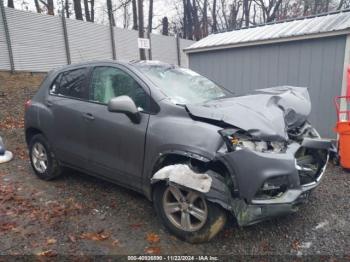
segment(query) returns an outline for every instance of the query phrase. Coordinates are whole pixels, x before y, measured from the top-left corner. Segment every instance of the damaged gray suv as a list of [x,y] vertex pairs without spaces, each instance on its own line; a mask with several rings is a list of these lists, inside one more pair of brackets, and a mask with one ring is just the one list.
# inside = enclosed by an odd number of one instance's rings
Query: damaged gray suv
[[63,167],[70,167],[121,185],[144,194],[153,203],[158,216],[168,230],[180,238],[193,243],[207,241],[214,237],[223,227],[228,217],[235,218],[240,226],[250,225],[266,219],[295,212],[301,204],[307,200],[310,193],[320,182],[328,160],[330,141],[321,139],[318,133],[307,121],[311,108],[308,90],[304,88],[284,86],[259,90],[245,96],[236,96],[204,77],[190,70],[159,62],[135,62],[125,63],[108,61],[71,65],[49,72],[36,95],[26,103],[25,124],[25,135],[33,168],[38,177],[45,180],[50,180],[60,175]]

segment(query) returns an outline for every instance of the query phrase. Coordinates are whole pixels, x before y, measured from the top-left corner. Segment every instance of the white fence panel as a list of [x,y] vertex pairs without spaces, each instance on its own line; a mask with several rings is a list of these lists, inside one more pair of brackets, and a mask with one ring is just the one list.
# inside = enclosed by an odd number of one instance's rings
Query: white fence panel
[[76,63],[84,61],[96,60],[111,59],[113,58],[112,53],[111,41],[109,27],[102,25],[86,22],[76,20],[66,19],[68,36],[71,58],[72,63]]
[[118,28],[114,28],[115,36],[116,54],[117,60],[121,60],[126,61],[135,60],[139,59],[139,51],[137,41],[138,36],[138,32],[134,30],[130,30]]
[[153,34],[152,36],[151,34],[152,55],[152,59],[155,60],[159,60],[163,62],[165,62],[173,64],[177,64],[177,55],[176,38],[167,36]]
[[7,8],[5,9],[12,45],[12,49],[14,58],[15,70],[22,71],[48,71],[59,66],[67,64],[67,61],[64,46],[64,39],[62,29],[62,25],[60,17],[39,14],[16,10],[11,8]]
[[[58,16],[52,16],[17,10],[5,7],[5,9],[12,46],[13,58],[16,71],[45,72],[63,65],[67,65],[67,57],[62,18]],[[97,60],[112,59],[113,57],[111,38],[109,26],[76,20],[66,19],[68,42],[70,52],[71,62],[76,63],[84,61]],[[117,60],[125,60],[127,61],[139,59],[139,51],[137,41],[138,35],[138,31],[118,28],[114,28],[115,44],[116,54]],[[151,40],[152,56],[153,60],[158,60],[173,64],[178,64],[176,37],[151,34]],[[10,63],[5,34],[4,25],[0,15],[0,70],[10,70]],[[181,65],[187,67],[188,65],[188,59],[182,49],[193,43],[193,41],[185,40],[180,40],[180,53]],[[148,58],[148,50],[146,52]]]

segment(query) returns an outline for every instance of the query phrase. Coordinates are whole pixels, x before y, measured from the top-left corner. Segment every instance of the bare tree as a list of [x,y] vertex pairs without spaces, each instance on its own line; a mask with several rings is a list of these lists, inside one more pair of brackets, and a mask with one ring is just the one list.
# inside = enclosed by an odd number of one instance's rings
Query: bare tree
[[70,7],[69,0],[65,0],[64,9],[65,9],[66,17],[69,18],[70,16]]
[[47,14],[50,15],[54,15],[54,4],[53,0],[47,0],[47,2],[46,2],[42,0],[39,1],[45,6],[47,10]]
[[249,27],[250,17],[250,5],[251,1],[247,0],[243,0],[243,11],[245,23],[245,27]]
[[91,22],[94,22],[95,16],[95,11],[94,6],[95,0],[90,0],[90,9],[91,7],[90,16]]
[[187,38],[188,27],[187,16],[187,0],[183,0],[183,38]]
[[76,19],[79,20],[83,20],[82,9],[81,4],[81,0],[73,0],[74,10]]
[[260,7],[263,14],[264,20],[266,23],[271,22],[275,20],[278,9],[282,1],[283,0],[268,0],[268,5],[265,4],[264,0],[256,0],[256,2]]
[[147,31],[149,36],[152,32],[153,16],[153,0],[149,0],[149,5],[148,20],[148,29]]
[[90,12],[89,9],[89,5],[88,0],[84,0],[84,7],[85,17],[86,21],[91,22]]
[[112,26],[115,26],[115,21],[113,11],[112,5],[112,1],[111,0],[107,0],[107,7],[108,17],[109,21]]
[[216,12],[217,8],[216,10],[217,6],[217,1],[215,0],[213,0],[212,16],[213,21],[212,28],[212,32],[216,33],[217,31],[217,12],[216,14],[217,10]]
[[14,8],[14,1],[12,0],[8,0],[7,5],[7,7],[12,8]]
[[[138,23],[139,27],[138,30],[139,34],[139,38],[144,38],[144,22],[143,5],[143,0],[139,0],[137,1],[138,5],[137,7],[138,11]],[[139,49],[140,55],[140,59],[142,60],[146,60],[146,58],[145,49],[141,49],[141,48]]]
[[169,22],[167,17],[163,17],[162,22],[162,35],[164,35],[168,36],[169,34]]
[[132,0],[132,7],[133,21],[133,25],[132,29],[134,30],[138,30],[138,22],[137,7],[136,0]]
[[204,37],[208,35],[208,11],[207,13],[208,5],[208,0],[204,0],[203,6],[203,10],[202,27],[203,35]]
[[40,8],[39,0],[34,0],[35,5],[36,9],[36,10],[37,13],[41,13],[42,11],[41,6]]
[[202,34],[199,20],[198,11],[197,5],[195,0],[192,0],[192,3],[191,14],[193,18],[194,30],[194,36],[196,40],[198,40],[202,38]]
[[186,0],[185,15],[186,15],[187,23],[187,28],[186,26],[187,34],[187,38],[191,40],[193,39],[193,26],[192,9],[191,0]]

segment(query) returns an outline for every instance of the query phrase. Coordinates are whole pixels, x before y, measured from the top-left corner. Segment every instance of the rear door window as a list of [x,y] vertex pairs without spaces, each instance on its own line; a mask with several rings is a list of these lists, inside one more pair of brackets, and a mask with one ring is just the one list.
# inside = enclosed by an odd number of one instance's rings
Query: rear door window
[[88,74],[87,68],[80,68],[78,69],[70,70],[62,73],[56,78],[52,86],[51,85],[50,93],[74,98],[83,99],[87,99],[88,95],[88,87],[86,83],[86,79]]

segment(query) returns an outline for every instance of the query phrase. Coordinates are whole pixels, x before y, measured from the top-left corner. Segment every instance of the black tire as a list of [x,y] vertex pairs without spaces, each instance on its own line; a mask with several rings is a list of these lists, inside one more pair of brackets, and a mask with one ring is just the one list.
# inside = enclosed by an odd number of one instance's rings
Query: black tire
[[219,206],[211,202],[205,200],[206,202],[208,214],[207,219],[205,223],[199,230],[190,232],[188,231],[182,230],[175,226],[173,224],[168,218],[165,213],[162,202],[164,194],[168,186],[164,183],[160,183],[156,185],[153,194],[153,200],[155,209],[159,218],[166,228],[173,234],[180,239],[190,243],[200,243],[207,242],[217,235],[221,231],[224,226],[226,222],[227,216],[225,211]]
[[[41,179],[47,181],[52,180],[60,176],[62,172],[61,173],[61,168],[57,160],[56,159],[54,154],[50,146],[45,137],[41,134],[36,134],[38,135],[33,136],[30,141],[29,144],[29,155],[31,164],[34,171],[37,176]],[[34,165],[33,154],[33,149],[35,145],[37,145],[38,144],[42,145],[45,150],[46,150],[47,160],[47,167],[45,171],[40,173]]]

